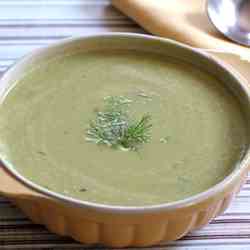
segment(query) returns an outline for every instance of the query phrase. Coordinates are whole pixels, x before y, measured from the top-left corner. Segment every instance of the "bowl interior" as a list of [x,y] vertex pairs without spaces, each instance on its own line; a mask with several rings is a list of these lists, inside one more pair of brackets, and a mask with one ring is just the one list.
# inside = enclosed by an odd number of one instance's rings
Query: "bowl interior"
[[[106,50],[115,49],[113,50],[126,49],[157,53],[164,57],[169,57],[189,63],[214,76],[228,88],[239,100],[246,118],[248,124],[250,120],[250,104],[249,91],[237,75],[232,69],[229,70],[223,65],[208,55],[197,51],[188,47],[170,40],[143,35],[127,34],[104,34],[102,35],[95,35],[87,37],[70,39],[65,40],[59,43],[36,51],[25,57],[21,60],[6,73],[1,80],[0,89],[0,100],[3,101],[5,96],[14,84],[28,71],[45,61],[52,59],[57,56],[75,53],[79,51]],[[196,200],[203,199],[216,192],[218,192],[242,171],[247,167],[249,147],[242,157],[244,162],[237,166],[230,176],[220,183],[204,192],[181,201],[160,205],[150,206],[148,207],[168,207],[170,208],[192,202]],[[78,205],[101,207],[108,208],[108,206],[78,200],[61,195],[47,190],[29,181],[18,173],[5,159],[1,159],[5,167],[16,179],[35,191],[63,201],[72,202]],[[117,205],[116,209],[120,209]]]

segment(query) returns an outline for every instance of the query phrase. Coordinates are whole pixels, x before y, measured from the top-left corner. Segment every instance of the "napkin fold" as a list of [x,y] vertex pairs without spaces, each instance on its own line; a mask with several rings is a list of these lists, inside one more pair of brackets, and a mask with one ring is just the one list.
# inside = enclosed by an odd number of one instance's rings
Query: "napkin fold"
[[227,52],[237,54],[250,60],[250,49],[232,42],[226,38],[216,30],[210,22],[206,12],[206,1],[202,0],[122,0],[113,0],[112,2],[114,6],[134,20],[148,31],[156,35],[171,38],[198,48],[210,49],[223,52]]
[[[242,75],[250,81],[250,48],[232,42],[219,33],[210,22],[206,12],[206,0],[124,0],[112,0],[112,4],[122,12],[131,18],[146,30],[153,34],[173,39],[187,44],[194,47],[204,49],[209,52],[211,52],[238,69]],[[224,56],[228,53],[228,57]]]

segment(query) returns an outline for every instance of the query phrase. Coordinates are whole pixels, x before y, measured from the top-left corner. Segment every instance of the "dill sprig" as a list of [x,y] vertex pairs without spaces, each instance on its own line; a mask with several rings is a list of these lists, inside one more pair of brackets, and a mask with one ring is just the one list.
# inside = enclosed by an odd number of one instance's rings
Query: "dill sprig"
[[144,114],[141,119],[135,121],[129,117],[128,111],[128,107],[133,101],[122,96],[109,96],[104,99],[105,103],[103,110],[96,112],[96,118],[90,122],[89,127],[87,131],[87,135],[86,140],[98,144],[102,144],[107,145],[114,148],[119,148],[123,150],[134,150],[138,149],[139,145],[148,142],[150,138],[150,130],[152,126],[151,121],[151,116],[147,114]]

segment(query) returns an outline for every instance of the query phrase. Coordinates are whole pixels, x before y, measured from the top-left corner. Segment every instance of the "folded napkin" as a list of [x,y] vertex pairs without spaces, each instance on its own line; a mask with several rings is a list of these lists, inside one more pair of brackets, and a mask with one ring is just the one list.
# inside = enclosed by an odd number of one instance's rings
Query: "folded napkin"
[[206,11],[206,1],[202,0],[122,0],[112,0],[112,4],[125,14],[130,17],[139,24],[146,30],[153,34],[173,39],[185,43],[194,47],[204,49],[215,54],[236,68],[250,82],[250,48],[233,43],[217,31],[209,21]]

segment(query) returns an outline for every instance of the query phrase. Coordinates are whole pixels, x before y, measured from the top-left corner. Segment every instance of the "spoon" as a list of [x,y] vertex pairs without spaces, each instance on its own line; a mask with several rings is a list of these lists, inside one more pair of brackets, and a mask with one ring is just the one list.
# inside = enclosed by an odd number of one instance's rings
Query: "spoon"
[[250,46],[250,0],[207,0],[207,12],[210,20],[215,27],[223,34],[228,38],[238,43],[243,45]]

